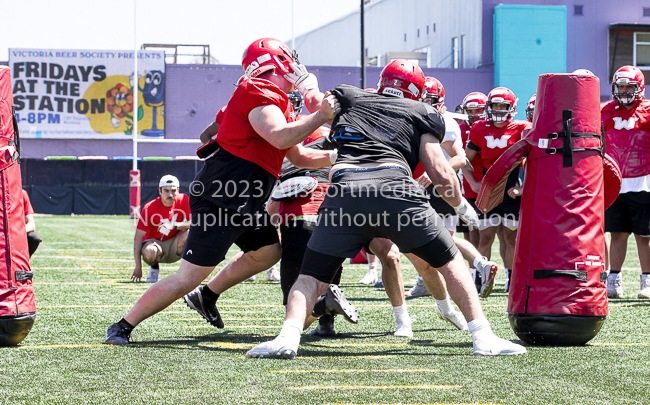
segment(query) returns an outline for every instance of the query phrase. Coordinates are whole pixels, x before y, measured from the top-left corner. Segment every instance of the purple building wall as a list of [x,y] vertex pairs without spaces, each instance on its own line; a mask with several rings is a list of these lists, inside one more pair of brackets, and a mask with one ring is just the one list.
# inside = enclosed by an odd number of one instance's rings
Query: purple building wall
[[[215,119],[216,112],[227,103],[234,89],[234,85],[242,74],[241,66],[225,65],[172,65],[166,65],[166,83],[165,130],[167,139],[181,139],[196,138],[207,125]],[[76,156],[97,155],[108,156],[110,160],[115,156],[131,156],[133,147],[131,140],[71,140],[49,139],[23,139],[21,143],[22,156],[26,158],[43,158],[47,156]],[[446,92],[446,104],[451,111],[460,103],[466,94],[472,91],[481,91],[486,93],[492,88],[493,72],[492,68],[476,69],[424,69],[425,75],[437,77],[444,84]],[[319,79],[320,89],[324,91],[340,84],[360,85],[360,69],[356,67],[310,67],[310,71],[316,74]],[[193,155],[199,144],[175,143],[138,143],[138,153],[139,157],[158,156],[182,156]],[[366,68],[366,88],[375,88],[382,68]]]
[[[650,17],[643,17],[643,8],[650,5],[648,1],[638,0],[613,1],[609,0],[547,0],[543,1],[525,0],[483,0],[482,41],[482,66],[493,66],[493,21],[494,7],[499,4],[556,5],[565,5],[567,9],[567,73],[582,68],[592,71],[601,81],[600,89],[601,99],[611,99],[611,88],[608,77],[608,33],[609,25],[613,23],[650,23]],[[582,6],[583,15],[574,15],[574,6]]]

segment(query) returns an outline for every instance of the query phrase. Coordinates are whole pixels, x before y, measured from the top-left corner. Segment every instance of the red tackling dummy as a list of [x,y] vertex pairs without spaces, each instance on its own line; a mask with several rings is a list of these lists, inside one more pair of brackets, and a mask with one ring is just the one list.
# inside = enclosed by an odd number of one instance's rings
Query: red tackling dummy
[[[526,170],[508,306],[509,320],[514,331],[525,342],[536,345],[583,345],[597,334],[608,313],[606,287],[604,236],[604,212],[606,207],[614,201],[620,189],[621,174],[613,160],[603,155],[599,102],[600,94],[598,77],[586,74],[544,74],[539,77],[532,129],[518,142],[499,158],[484,177],[476,204],[482,212],[487,212],[501,201],[508,173],[526,157]],[[571,138],[564,137],[566,132],[571,132]]]
[[36,309],[32,284],[32,273],[29,263],[29,255],[25,225],[25,217],[22,200],[21,175],[18,160],[18,135],[14,128],[14,119],[12,111],[13,101],[9,67],[0,66],[0,188],[2,192],[0,199],[0,255],[0,346],[16,346],[27,336],[33,325],[36,314]]

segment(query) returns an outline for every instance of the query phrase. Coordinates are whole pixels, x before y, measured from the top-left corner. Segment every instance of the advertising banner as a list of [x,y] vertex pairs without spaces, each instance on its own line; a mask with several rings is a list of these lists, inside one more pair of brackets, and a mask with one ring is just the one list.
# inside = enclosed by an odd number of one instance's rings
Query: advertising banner
[[21,137],[28,138],[91,139],[133,139],[134,118],[138,120],[138,132],[141,137],[164,137],[164,107],[165,65],[164,50],[140,50],[138,62],[138,101],[134,102],[134,51],[29,49],[9,49],[9,64],[12,74],[12,88]]

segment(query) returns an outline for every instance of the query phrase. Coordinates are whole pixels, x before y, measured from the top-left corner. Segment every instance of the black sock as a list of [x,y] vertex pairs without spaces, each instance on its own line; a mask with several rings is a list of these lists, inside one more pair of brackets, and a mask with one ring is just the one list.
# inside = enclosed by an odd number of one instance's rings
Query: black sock
[[124,319],[126,318],[122,318],[118,323],[120,323],[126,326],[128,326],[128,328],[133,329],[134,329],[134,326],[129,323],[129,322]]
[[617,274],[621,272],[621,270],[610,270],[610,274]]
[[220,295],[215,293],[206,285],[201,288],[201,293],[203,297],[207,299],[212,301],[216,301],[219,297]]
[[160,270],[159,269],[159,265],[158,263],[154,265],[151,265],[151,268],[156,269]]

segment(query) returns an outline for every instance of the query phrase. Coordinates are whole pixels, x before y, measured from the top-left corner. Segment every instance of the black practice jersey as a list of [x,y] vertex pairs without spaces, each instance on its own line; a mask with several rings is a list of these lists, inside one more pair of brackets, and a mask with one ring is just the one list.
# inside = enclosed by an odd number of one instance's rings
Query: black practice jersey
[[341,112],[335,117],[332,127],[335,141],[338,147],[338,156],[337,163],[373,163],[377,162],[400,163],[413,170],[419,161],[420,138],[423,134],[430,133],[442,142],[445,132],[445,125],[441,114],[431,105],[418,101],[381,95],[365,91],[356,87],[347,85],[339,85],[331,91],[341,104]]
[[[312,176],[316,178],[319,183],[329,183],[329,176],[330,166],[318,169],[304,169],[295,167],[289,160],[285,158],[283,163],[279,181],[282,182],[291,178],[302,176]],[[325,136],[304,146],[307,148],[322,150],[332,150],[337,147]]]

